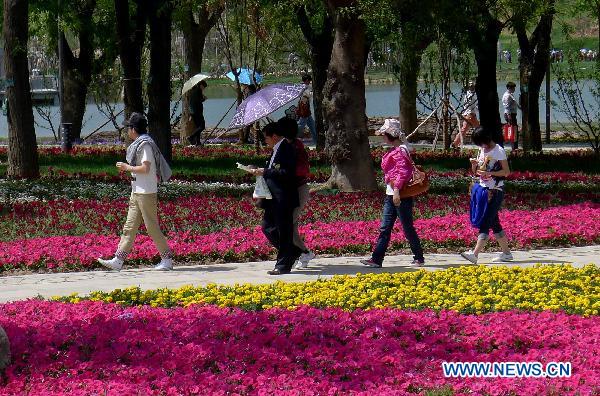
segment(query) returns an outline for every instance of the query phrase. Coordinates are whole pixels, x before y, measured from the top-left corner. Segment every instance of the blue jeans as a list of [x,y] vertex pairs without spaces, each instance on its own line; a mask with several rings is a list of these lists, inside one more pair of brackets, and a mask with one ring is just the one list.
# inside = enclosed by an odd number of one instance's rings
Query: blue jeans
[[306,117],[299,118],[298,123],[298,137],[302,137],[304,133],[304,129],[307,124],[314,144],[318,143],[317,142],[317,134],[315,122],[311,114],[310,116]]
[[479,234],[478,239],[489,240],[489,229],[493,231],[496,238],[506,236],[500,223],[498,214],[502,204],[504,196],[504,190],[492,189],[488,191],[489,196],[488,200],[488,204],[479,228]]
[[383,213],[379,236],[376,245],[375,249],[372,255],[372,260],[376,263],[381,265],[390,242],[392,232],[396,219],[399,218],[406,238],[407,239],[415,260],[424,261],[423,251],[420,240],[413,225],[413,206],[414,202],[413,198],[409,198],[401,199],[400,205],[396,207],[393,202],[393,196],[387,195],[384,201]]

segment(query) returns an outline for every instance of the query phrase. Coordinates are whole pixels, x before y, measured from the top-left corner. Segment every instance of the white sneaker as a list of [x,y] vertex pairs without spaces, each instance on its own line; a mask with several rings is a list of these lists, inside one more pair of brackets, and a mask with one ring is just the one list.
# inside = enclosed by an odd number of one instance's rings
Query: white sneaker
[[478,258],[479,257],[472,252],[474,251],[465,251],[467,252],[462,252],[460,255],[464,258],[469,261],[473,264],[477,264]]
[[421,260],[414,259],[413,261],[409,263],[410,266],[415,267],[423,267],[425,263],[424,261],[419,261]]
[[159,264],[157,264],[154,268],[155,270],[168,271],[173,270],[173,263],[172,259],[162,259]]
[[317,256],[314,253],[309,251],[308,253],[303,253],[299,258],[296,263],[294,268],[297,269],[303,269],[307,268],[309,262]]
[[101,265],[111,270],[115,271],[119,271],[122,269],[123,261],[123,260],[116,257],[114,257],[113,259],[107,260],[99,258],[97,260]]
[[498,257],[492,260],[492,262],[496,263],[507,262],[513,261],[514,258],[510,252],[508,253],[506,253],[502,252],[504,253],[500,253]]
[[308,253],[304,253],[299,257],[298,261],[304,265],[305,268],[311,260],[313,260],[316,256],[313,252],[309,251]]

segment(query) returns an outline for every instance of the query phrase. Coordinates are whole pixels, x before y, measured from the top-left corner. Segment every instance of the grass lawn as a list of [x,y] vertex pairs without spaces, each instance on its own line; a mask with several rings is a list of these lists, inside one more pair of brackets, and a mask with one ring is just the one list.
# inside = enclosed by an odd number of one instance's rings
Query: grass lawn
[[[84,158],[80,157],[72,157],[60,155],[55,157],[47,156],[40,157],[40,173],[47,174],[50,169],[57,171],[63,171],[69,173],[83,173],[117,175],[118,171],[115,166],[115,162],[123,159],[114,159],[98,157],[99,158],[88,157]],[[173,173],[188,176],[210,176],[214,177],[222,175],[235,176],[243,177],[246,173],[236,168],[236,164],[237,160],[233,158],[213,159],[205,159],[197,158],[177,158],[172,168]],[[329,171],[329,166],[325,165],[313,165],[311,167],[312,172],[317,172],[321,170]],[[4,163],[0,165],[0,177],[5,176],[8,166]],[[262,158],[249,162],[259,166],[263,164]]]
[[[174,174],[190,177],[207,177],[213,180],[219,180],[219,176],[226,176],[231,180],[242,180],[246,173],[236,168],[236,162],[240,161],[249,164],[260,166],[264,165],[267,156],[257,156],[250,154],[242,159],[238,158],[190,156],[189,157],[175,156],[172,168]],[[69,173],[97,174],[118,175],[115,163],[124,160],[116,155],[88,156],[75,155],[75,156],[59,154],[55,155],[44,155],[39,156],[41,175],[48,174],[50,170],[56,172],[61,171]],[[568,172],[581,171],[595,174],[600,173],[600,169],[594,161],[580,159],[576,156],[562,155],[552,160],[552,166],[548,162],[550,157],[544,156],[540,157],[533,154],[531,156],[510,158],[511,168],[516,171],[552,172]],[[422,159],[417,159],[417,163],[422,163],[426,169],[443,172],[460,170],[468,167],[467,157],[454,155],[427,157],[427,155]],[[311,162],[311,170],[313,174],[330,173],[330,165],[319,160]],[[6,176],[7,166],[5,159],[0,166],[0,177]],[[375,169],[379,169],[378,164]]]

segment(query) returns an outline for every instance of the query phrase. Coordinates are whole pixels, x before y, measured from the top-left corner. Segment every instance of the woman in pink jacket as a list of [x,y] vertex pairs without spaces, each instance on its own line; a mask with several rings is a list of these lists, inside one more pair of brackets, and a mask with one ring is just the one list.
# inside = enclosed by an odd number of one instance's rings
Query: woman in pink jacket
[[381,268],[385,254],[391,238],[391,234],[396,218],[400,219],[405,236],[409,243],[412,252],[414,256],[411,265],[416,266],[423,266],[425,261],[421,244],[413,223],[413,198],[400,198],[399,191],[410,181],[413,171],[413,166],[405,136],[401,131],[399,121],[394,119],[386,119],[384,125],[377,131],[376,135],[383,135],[385,144],[394,147],[384,155],[381,165],[384,173],[384,178],[387,186],[379,237],[371,259],[360,261],[365,265],[376,268]]

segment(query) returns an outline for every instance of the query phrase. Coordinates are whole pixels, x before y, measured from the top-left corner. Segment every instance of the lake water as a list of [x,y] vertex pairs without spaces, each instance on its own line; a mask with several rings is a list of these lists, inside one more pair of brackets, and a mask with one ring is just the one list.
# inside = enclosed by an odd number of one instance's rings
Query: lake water
[[[371,117],[378,116],[397,116],[399,112],[399,85],[367,85],[366,90],[366,107],[367,115]],[[235,100],[235,94],[232,88],[226,87],[209,87],[207,93],[208,99],[205,103],[204,108],[205,118],[208,126],[216,125]],[[106,122],[108,118],[98,110],[95,104],[87,104],[82,135],[86,136]],[[38,137],[52,136],[52,133],[48,127],[48,123],[41,118],[34,109],[34,117],[36,121],[36,133]],[[568,122],[564,115],[552,109],[551,114],[552,123],[561,122]],[[7,126],[6,117],[0,115],[0,137],[7,137]],[[59,124],[59,108],[53,105],[50,109],[55,127]],[[540,101],[540,120],[545,123],[545,101],[542,97]],[[219,125],[224,126],[228,125],[235,110],[233,108]],[[271,117],[276,119],[284,115],[284,109],[281,109]],[[456,85],[451,88],[456,94],[460,96],[460,87]],[[501,83],[498,92],[500,99],[505,90]],[[112,124],[110,123],[100,130],[113,130]],[[176,114],[180,113],[182,107],[178,106]],[[123,107],[121,103],[116,108],[120,111]],[[423,106],[419,105],[419,110],[425,112]],[[177,103],[172,102],[172,109]],[[517,95],[519,91],[517,86]]]

